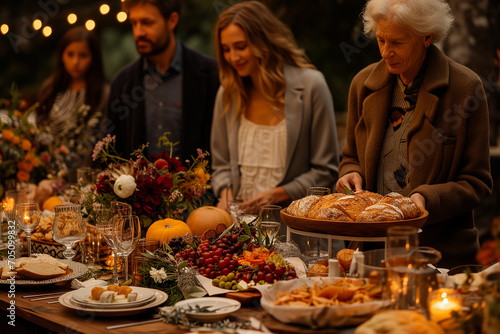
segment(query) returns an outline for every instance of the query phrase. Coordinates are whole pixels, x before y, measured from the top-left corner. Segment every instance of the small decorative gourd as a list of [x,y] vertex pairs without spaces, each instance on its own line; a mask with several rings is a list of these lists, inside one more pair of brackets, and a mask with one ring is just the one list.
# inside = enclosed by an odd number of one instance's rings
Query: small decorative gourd
[[168,243],[172,238],[179,237],[184,237],[188,236],[191,237],[192,233],[190,228],[187,224],[180,220],[171,219],[170,217],[166,219],[160,220],[153,223],[148,229],[146,235],[146,239],[152,239],[159,240],[161,245],[164,242]]

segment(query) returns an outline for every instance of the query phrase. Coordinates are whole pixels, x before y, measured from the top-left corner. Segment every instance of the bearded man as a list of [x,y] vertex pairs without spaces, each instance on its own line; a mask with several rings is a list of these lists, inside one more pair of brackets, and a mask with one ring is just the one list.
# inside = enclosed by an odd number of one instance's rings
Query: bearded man
[[148,155],[159,154],[166,149],[158,144],[160,136],[169,131],[168,139],[172,142],[180,142],[173,148],[173,156],[178,157],[183,161],[196,154],[196,149],[209,150],[210,134],[214,103],[219,84],[218,68],[215,59],[201,54],[187,47],[176,38],[175,33],[179,23],[181,7],[181,0],[125,0],[122,4],[122,8],[127,14],[131,24],[137,50],[141,58],[122,68],[112,80],[108,103],[106,125],[106,132],[116,136],[116,150],[126,158],[142,144],[149,142]]

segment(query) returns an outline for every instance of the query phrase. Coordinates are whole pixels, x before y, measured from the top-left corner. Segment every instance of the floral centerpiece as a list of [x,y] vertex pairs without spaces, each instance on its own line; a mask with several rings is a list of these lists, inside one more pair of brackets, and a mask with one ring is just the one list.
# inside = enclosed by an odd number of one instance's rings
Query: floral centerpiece
[[198,149],[197,157],[193,157],[192,161],[186,160],[187,166],[183,165],[179,159],[171,157],[171,150],[175,144],[169,141],[166,132],[159,142],[170,149],[170,153],[165,151],[160,155],[153,155],[150,162],[143,153],[148,144],[143,145],[131,154],[131,158],[125,159],[116,152],[115,146],[116,140],[115,136],[108,135],[96,144],[93,154],[93,160],[100,160],[109,166],[99,174],[94,190],[86,192],[83,199],[82,208],[84,215],[90,215],[94,205],[98,204],[108,207],[113,199],[130,204],[134,214],[140,216],[144,232],[155,220],[170,218],[183,220],[197,207],[211,204],[211,198],[205,195],[209,185],[208,160],[204,159],[209,154]]
[[[38,104],[28,106],[27,102],[21,98],[20,94],[15,85],[12,85],[10,92],[11,98],[7,99],[4,98],[0,99],[0,179],[4,181],[8,180],[12,180],[16,182],[37,182],[45,176],[45,167],[37,153],[40,147],[39,136],[42,132],[36,125],[36,118],[35,112]],[[0,192],[3,193],[3,187]]]

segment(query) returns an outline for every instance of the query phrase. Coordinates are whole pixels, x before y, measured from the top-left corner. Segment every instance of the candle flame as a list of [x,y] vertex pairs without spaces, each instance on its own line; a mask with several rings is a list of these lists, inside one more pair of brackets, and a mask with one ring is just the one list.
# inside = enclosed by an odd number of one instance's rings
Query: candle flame
[[441,296],[442,298],[446,298],[447,297],[447,293],[445,292],[443,292]]

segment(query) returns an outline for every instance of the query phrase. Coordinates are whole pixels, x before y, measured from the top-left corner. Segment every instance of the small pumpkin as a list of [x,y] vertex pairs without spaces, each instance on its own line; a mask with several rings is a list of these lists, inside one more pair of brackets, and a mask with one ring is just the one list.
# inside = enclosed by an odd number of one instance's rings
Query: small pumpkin
[[168,243],[172,238],[179,237],[192,236],[192,232],[190,228],[187,224],[180,220],[171,219],[171,218],[155,221],[148,229],[146,235],[146,239],[152,239],[159,240],[161,245],[165,242]]
[[202,236],[207,230],[211,229],[218,230],[217,226],[220,224],[224,224],[226,228],[231,226],[233,223],[231,216],[228,212],[220,208],[213,206],[204,206],[198,208],[191,212],[186,221],[187,225],[191,228],[193,235]]

